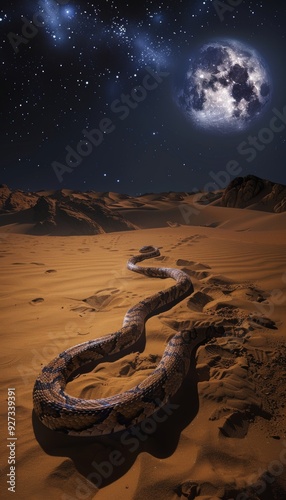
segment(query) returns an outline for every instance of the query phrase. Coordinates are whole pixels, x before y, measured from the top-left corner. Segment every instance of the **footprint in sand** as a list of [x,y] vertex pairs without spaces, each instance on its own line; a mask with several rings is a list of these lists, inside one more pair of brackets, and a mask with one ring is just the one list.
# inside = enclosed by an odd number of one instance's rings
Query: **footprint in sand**
[[182,270],[191,276],[199,280],[205,279],[206,278],[210,276],[210,274],[204,270],[207,269],[211,269],[210,266],[200,263],[192,261],[185,260],[183,259],[179,259],[175,262],[177,266],[184,266]]
[[193,266],[195,263],[192,261],[190,261],[182,259],[179,259],[176,261],[176,265],[179,266]]
[[[227,288],[210,286],[206,285],[208,286],[203,286],[200,291],[210,296],[214,299],[213,300],[217,299],[224,298],[232,293],[235,289],[236,288],[228,287]],[[208,278],[205,283],[209,283]]]
[[225,318],[233,317],[233,316],[236,311],[236,313],[238,312],[238,308],[234,305],[224,302],[217,302],[209,308],[210,311],[214,313],[214,311],[217,315],[222,316]]
[[53,269],[48,269],[50,270],[46,270],[45,273],[46,274],[50,274],[58,272],[57,271]]
[[261,316],[254,313],[251,313],[248,318],[249,323],[257,328],[258,327],[272,329],[277,329],[277,327],[274,321],[269,318],[266,317],[261,315]]
[[[82,477],[78,471],[73,461],[69,460],[64,460],[60,465],[56,466],[48,475],[46,480],[50,485],[58,491],[63,491],[66,493],[61,497],[72,498],[75,492],[80,487],[77,485],[82,483]],[[84,492],[88,491],[88,498],[94,497],[98,491],[98,488],[90,481],[87,488],[84,484]]]
[[87,313],[96,312],[96,309],[94,308],[82,306],[79,306],[71,308],[72,311],[80,313]]
[[202,280],[207,278],[209,275],[210,274],[205,271],[197,271],[187,268],[183,267],[182,270],[183,271],[190,276],[198,280]]
[[194,263],[195,270],[196,269],[200,269],[198,270],[207,269],[211,269],[211,267],[207,265],[200,263]]
[[31,262],[32,265],[42,266],[46,266],[45,265],[44,263],[36,262]]
[[[233,361],[233,355],[230,350],[225,349],[219,345],[215,343],[216,344],[209,344],[205,346],[205,351],[211,356],[229,359],[232,359]],[[233,364],[233,363],[234,362],[230,363]]]
[[29,302],[31,305],[37,305],[43,302],[44,302],[44,298],[36,298]]
[[83,306],[77,306],[71,309],[72,311],[81,312],[94,312],[102,310],[106,308],[120,291],[119,289],[113,288],[108,288],[97,291],[94,295],[81,300],[81,301],[87,304],[91,307]]
[[169,260],[169,257],[165,256],[158,256],[160,257],[156,257],[155,260],[160,261],[164,261],[164,262]]
[[242,438],[247,434],[248,426],[248,420],[256,415],[262,416],[261,405],[261,401],[256,392],[256,385],[248,378],[249,366],[246,356],[237,355],[215,344],[212,346],[201,347],[199,354],[199,361],[198,368],[201,369],[206,365],[209,369],[209,379],[201,382],[199,388],[199,395],[202,400],[211,401],[219,407],[214,407],[213,411],[210,415],[209,420],[214,421],[218,421],[218,427],[219,433],[226,437],[231,437]]
[[234,282],[230,279],[224,276],[220,275],[210,275],[207,281],[207,283],[216,287],[220,287],[221,290],[229,290],[234,291],[235,289]]
[[211,296],[204,293],[200,291],[197,292],[193,293],[191,297],[187,302],[187,304],[188,308],[194,311],[201,312],[203,311],[205,306],[214,299]]
[[275,352],[271,350],[248,346],[247,348],[247,352],[248,358],[250,362],[254,363],[258,366],[264,366],[268,363],[273,360],[275,353]]
[[221,433],[225,437],[242,439],[247,435],[249,426],[249,420],[252,420],[251,417],[246,414],[239,411],[235,411],[228,415],[225,419],[221,426],[219,426],[220,435]]
[[207,237],[206,235],[202,235],[196,234],[194,235],[193,235],[184,239],[185,240],[181,240],[184,242],[192,241],[196,242],[202,239],[208,238]]
[[258,289],[253,286],[250,286],[245,293],[249,300],[260,303],[266,301],[270,294],[265,292],[262,290]]
[[184,244],[187,243],[190,245],[194,244],[192,243],[197,243],[200,239],[204,237],[205,236],[201,236],[198,234],[196,234],[192,236],[187,237],[189,238],[180,239],[176,244],[171,247],[172,250],[174,250],[179,247],[179,246]]

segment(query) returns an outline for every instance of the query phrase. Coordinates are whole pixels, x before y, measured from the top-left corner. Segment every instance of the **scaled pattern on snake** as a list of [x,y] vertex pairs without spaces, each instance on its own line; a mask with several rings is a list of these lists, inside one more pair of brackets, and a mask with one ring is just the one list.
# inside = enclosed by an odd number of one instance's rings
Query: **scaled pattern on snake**
[[161,407],[176,393],[189,369],[191,349],[205,338],[199,338],[195,330],[180,332],[174,335],[168,343],[161,359],[155,370],[138,385],[131,389],[110,397],[99,399],[82,399],[69,396],[65,391],[67,381],[74,371],[89,363],[102,359],[106,361],[108,357],[129,347],[143,335],[146,320],[151,316],[156,314],[163,308],[168,309],[193,292],[193,286],[189,276],[184,272],[178,269],[159,267],[146,267],[138,266],[137,262],[156,257],[160,255],[160,251],[156,247],[148,246],[140,249],[140,254],[129,259],[127,263],[128,269],[149,277],[170,278],[176,279],[176,284],[143,300],[127,311],[121,329],[106,336],[79,344],[64,351],[46,366],[42,370],[34,385],[33,400],[35,412],[44,425],[51,429],[73,435],[87,436],[108,434],[122,430],[137,424],[151,415]]

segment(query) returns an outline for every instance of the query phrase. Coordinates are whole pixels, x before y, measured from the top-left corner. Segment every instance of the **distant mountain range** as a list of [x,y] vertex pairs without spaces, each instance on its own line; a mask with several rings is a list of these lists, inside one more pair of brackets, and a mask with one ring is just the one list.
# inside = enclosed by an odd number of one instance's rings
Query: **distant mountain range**
[[[58,235],[97,234],[111,232],[135,230],[144,226],[144,214],[152,212],[158,216],[154,218],[154,228],[157,220],[160,227],[163,225],[172,227],[184,223],[181,207],[191,207],[195,207],[194,216],[206,206],[233,208],[244,208],[274,213],[278,214],[286,211],[286,186],[261,179],[252,175],[236,178],[224,189],[213,192],[203,193],[173,192],[156,194],[152,193],[135,197],[127,195],[109,192],[82,192],[63,189],[56,191],[41,191],[33,193],[10,189],[5,185],[0,185],[0,225],[9,231],[29,234]],[[172,213],[172,221],[167,219]]]
[[266,180],[264,180],[252,175],[247,175],[249,176],[235,178],[222,193],[221,202],[222,206],[242,208],[249,208],[263,210],[270,212],[279,213],[286,211],[286,186]]

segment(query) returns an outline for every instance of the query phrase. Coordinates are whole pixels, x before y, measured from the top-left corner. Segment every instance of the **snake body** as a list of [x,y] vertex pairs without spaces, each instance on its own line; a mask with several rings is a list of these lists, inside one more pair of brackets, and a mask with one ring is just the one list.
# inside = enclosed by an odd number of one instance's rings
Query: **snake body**
[[43,368],[34,385],[33,400],[35,412],[44,425],[51,429],[64,432],[71,435],[80,435],[84,436],[110,434],[135,425],[147,418],[161,407],[176,393],[189,369],[190,359],[190,352],[197,337],[195,330],[180,332],[174,335],[168,343],[161,359],[154,371],[138,385],[131,389],[116,395],[101,399],[82,399],[69,396],[65,391],[65,387],[69,378],[74,371],[89,363],[102,359],[106,360],[110,356],[127,348],[136,342],[142,336],[147,318],[155,314],[163,308],[168,309],[193,292],[193,286],[189,276],[181,270],[172,268],[156,267],[138,267],[137,262],[159,256],[160,252],[157,248],[148,246],[141,249],[139,255],[130,258],[127,263],[128,270],[143,274],[149,277],[172,278],[176,280],[176,284],[143,300],[127,311],[121,329],[106,336],[79,344],[64,351]]

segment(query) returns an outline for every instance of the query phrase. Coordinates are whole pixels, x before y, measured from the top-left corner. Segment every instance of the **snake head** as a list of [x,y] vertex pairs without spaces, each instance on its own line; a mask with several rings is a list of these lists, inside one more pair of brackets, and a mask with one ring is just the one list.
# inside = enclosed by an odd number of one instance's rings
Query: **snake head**
[[141,253],[149,253],[153,252],[157,250],[157,248],[154,248],[156,247],[149,245],[151,246],[144,246],[138,251]]

